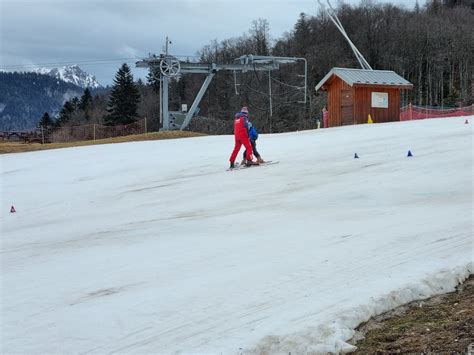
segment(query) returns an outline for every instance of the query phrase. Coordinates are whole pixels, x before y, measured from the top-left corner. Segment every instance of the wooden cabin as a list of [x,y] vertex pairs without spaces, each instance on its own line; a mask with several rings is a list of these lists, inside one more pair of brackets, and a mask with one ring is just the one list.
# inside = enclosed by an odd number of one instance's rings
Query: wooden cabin
[[333,68],[315,87],[315,91],[324,90],[328,92],[328,101],[327,108],[329,113],[328,126],[332,127],[336,126],[367,123],[369,113],[374,123],[396,121],[400,121],[400,114],[401,90],[406,89],[411,89],[414,85],[392,71],[339,68]]

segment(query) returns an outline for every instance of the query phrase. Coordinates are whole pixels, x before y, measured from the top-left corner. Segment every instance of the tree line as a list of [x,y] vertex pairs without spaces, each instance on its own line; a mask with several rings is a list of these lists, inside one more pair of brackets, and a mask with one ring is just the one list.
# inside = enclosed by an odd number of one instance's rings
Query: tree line
[[73,84],[65,82],[49,76],[35,73],[0,72],[0,130],[26,130],[36,126],[39,119],[44,112],[48,112],[53,115],[58,114],[61,107],[64,102],[64,98],[80,95],[82,89]]
[[[323,11],[319,9],[314,16],[301,13],[292,29],[276,40],[271,38],[269,21],[262,19],[253,20],[250,30],[240,36],[220,41],[213,40],[198,52],[199,61],[211,63],[231,63],[243,54],[267,55],[306,58],[308,65],[308,90],[305,101],[302,78],[303,68],[301,63],[281,65],[279,70],[269,72],[249,71],[234,77],[233,73],[220,72],[214,78],[200,104],[200,115],[212,121],[231,121],[235,112],[245,105],[250,107],[252,119],[259,130],[265,132],[279,132],[312,128],[326,100],[325,94],[313,92],[315,85],[334,67],[359,68],[358,63],[346,41]],[[470,105],[474,103],[474,10],[467,6],[456,6],[454,1],[432,0],[422,7],[417,4],[412,10],[392,4],[363,0],[360,4],[353,6],[341,3],[335,11],[349,36],[374,69],[393,70],[415,85],[413,90],[402,90],[402,104],[445,107]],[[123,124],[146,115],[154,125],[153,129],[158,130],[159,96],[158,74],[151,71],[145,84],[141,80],[134,82],[128,67],[124,64],[117,73],[110,96],[74,99],[65,103],[58,120],[60,125],[91,121],[108,124]],[[179,110],[182,103],[191,104],[204,79],[203,75],[187,74],[171,81],[169,93],[170,99],[170,110]]]

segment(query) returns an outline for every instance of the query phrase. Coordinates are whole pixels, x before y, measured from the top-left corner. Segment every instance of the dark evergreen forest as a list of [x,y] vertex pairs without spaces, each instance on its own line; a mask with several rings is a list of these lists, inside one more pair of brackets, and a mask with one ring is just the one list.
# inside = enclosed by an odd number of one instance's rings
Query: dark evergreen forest
[[46,75],[31,73],[16,73],[0,72],[0,130],[22,130],[34,128],[46,111],[51,115],[57,115],[66,99],[82,94],[82,89],[74,85],[54,78]]

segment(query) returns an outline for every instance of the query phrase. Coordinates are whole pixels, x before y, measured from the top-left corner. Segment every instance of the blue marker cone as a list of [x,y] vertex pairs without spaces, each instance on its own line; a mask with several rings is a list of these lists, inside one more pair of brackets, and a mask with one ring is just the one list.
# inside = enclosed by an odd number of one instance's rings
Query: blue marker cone
[[407,154],[407,157],[412,157],[413,156],[410,150],[409,150]]
[[355,152],[354,159],[359,159],[358,154],[357,156],[357,152],[356,154]]

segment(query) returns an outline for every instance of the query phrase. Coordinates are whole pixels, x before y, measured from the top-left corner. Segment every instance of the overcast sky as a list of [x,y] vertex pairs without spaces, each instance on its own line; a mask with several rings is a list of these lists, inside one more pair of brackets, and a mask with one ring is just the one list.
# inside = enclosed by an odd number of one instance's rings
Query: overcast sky
[[[46,63],[77,63],[81,68],[95,76],[102,85],[110,84],[121,62],[127,62],[133,67],[135,62],[134,58],[146,57],[150,53],[162,53],[167,34],[171,40],[170,53],[177,55],[195,55],[197,51],[214,39],[221,41],[228,38],[239,36],[250,29],[252,21],[259,18],[267,19],[270,25],[270,33],[273,39],[279,39],[284,32],[291,30],[301,12],[311,15],[316,14],[319,8],[315,0],[168,0],[32,0],[0,0],[0,69],[11,69],[15,65],[23,65],[16,70],[27,70],[28,66]],[[382,0],[411,8],[415,5],[416,0]],[[146,76],[146,70],[133,68],[134,74],[137,78]],[[344,0],[350,4],[357,4],[360,0]],[[104,61],[99,65],[90,61]],[[331,0],[335,6],[337,0]]]

